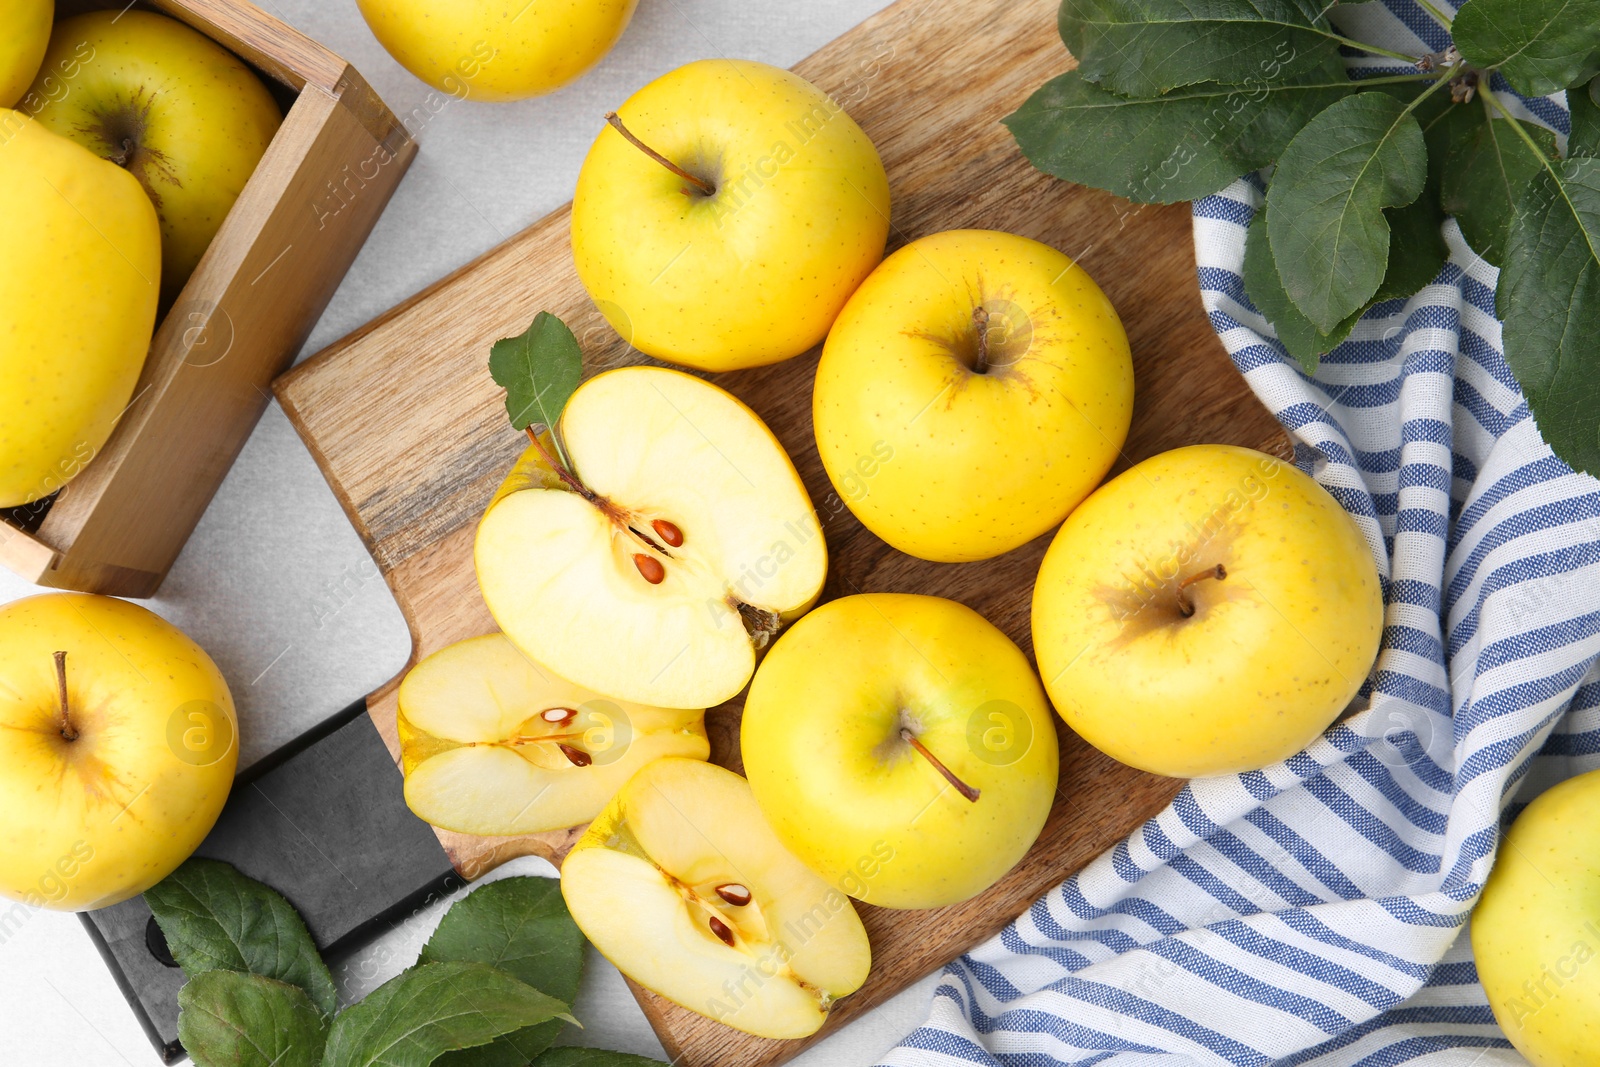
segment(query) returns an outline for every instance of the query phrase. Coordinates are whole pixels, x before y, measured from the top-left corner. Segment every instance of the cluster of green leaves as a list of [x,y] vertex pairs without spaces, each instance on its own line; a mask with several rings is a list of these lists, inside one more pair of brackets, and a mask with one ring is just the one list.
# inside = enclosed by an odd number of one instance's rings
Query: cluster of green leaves
[[570,1016],[582,968],[584,939],[568,913],[554,879],[507,878],[480,888],[448,910],[413,967],[381,986],[361,1002],[339,1012],[333,979],[298,913],[282,896],[224,863],[193,858],[144,896],[188,980],[180,992],[179,1038],[197,1067],[590,1067],[650,1067],[659,1061],[601,1050],[550,1046]]
[[[1248,230],[1244,268],[1245,290],[1293,357],[1311,372],[1373,303],[1411,295],[1434,278],[1447,256],[1439,225],[1453,214],[1472,249],[1501,270],[1496,297],[1507,357],[1546,439],[1560,457],[1579,470],[1600,471],[1600,200],[1600,0],[1468,0],[1450,25],[1454,48],[1435,56],[1409,56],[1344,36],[1327,18],[1323,0],[1063,0],[1059,31],[1079,66],[1041,87],[1006,123],[1029,160],[1047,173],[1144,203],[1173,203],[1215,193],[1241,174],[1273,165],[1265,203]],[[1550,131],[1514,118],[1487,88],[1496,72],[1521,94],[1539,97],[1567,89],[1573,131],[1563,158]],[[1341,44],[1414,64],[1416,72],[1351,81],[1340,57]]]

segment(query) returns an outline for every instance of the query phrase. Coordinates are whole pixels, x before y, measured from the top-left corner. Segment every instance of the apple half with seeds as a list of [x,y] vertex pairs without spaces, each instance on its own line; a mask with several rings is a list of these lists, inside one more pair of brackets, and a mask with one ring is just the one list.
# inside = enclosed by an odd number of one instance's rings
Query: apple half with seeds
[[562,865],[561,887],[571,915],[588,939],[627,977],[678,1004],[747,1033],[775,1039],[803,1038],[819,1030],[833,1001],[861,987],[871,966],[867,934],[848,897],[819,878],[783,847],[764,820],[743,777],[709,763],[669,758],[650,763],[622,788],[570,852]]
[[644,765],[665,755],[703,761],[710,753],[701,710],[666,709],[614,700],[572,683],[530,661],[503,635],[496,634],[458,642],[430,655],[410,671],[400,686],[398,721],[407,805],[423,820],[446,829],[488,836],[535,833],[577,826],[592,820],[622,785]]
[[484,600],[501,629],[525,654],[576,683],[621,699],[667,707],[713,707],[738,694],[754,672],[757,653],[781,628],[814,605],[828,569],[824,538],[810,499],[784,449],[757,415],[728,392],[691,375],[663,368],[629,367],[603,372],[577,388],[565,405],[554,435],[530,433],[534,441],[486,512],[477,532],[474,558]]

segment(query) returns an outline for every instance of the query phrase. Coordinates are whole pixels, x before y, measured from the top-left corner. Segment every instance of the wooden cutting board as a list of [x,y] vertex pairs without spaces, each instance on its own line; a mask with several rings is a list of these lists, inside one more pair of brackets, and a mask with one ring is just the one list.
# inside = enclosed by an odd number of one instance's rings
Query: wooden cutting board
[[[1128,326],[1139,392],[1132,430],[1120,467],[1168,448],[1209,440],[1247,445],[1289,458],[1289,440],[1232,367],[1200,308],[1187,206],[1141,207],[1046,177],[1027,165],[999,120],[1071,61],[1055,34],[1055,0],[900,0],[794,68],[838,99],[878,145],[894,193],[891,247],[942,229],[980,227],[1012,231],[1052,244],[1076,258],[1108,293]],[[455,641],[496,629],[476,588],[471,549],[476,521],[525,441],[507,424],[502,396],[486,370],[492,342],[521,332],[541,309],[561,315],[583,342],[587,372],[648,360],[626,346],[595,311],[577,282],[569,246],[569,212],[564,207],[280,378],[275,392],[383,571],[409,623],[417,659]],[[1009,876],[975,900],[929,913],[859,907],[873,943],[873,969],[865,988],[838,1003],[822,1037],[998,931],[1042,894],[1166,805],[1181,783],[1132,771],[1097,753],[1063,727],[1058,801],[1035,849]],[[774,367],[710,377],[761,414],[790,453],[821,512],[833,562],[825,597],[865,591],[915,591],[952,597],[983,613],[1031,653],[1029,615],[1032,584],[1049,536],[997,559],[963,566],[934,564],[905,557],[870,534],[842,506],[823,473],[812,436],[810,406],[816,351]],[[636,989],[653,1027],[677,1064],[762,1066],[782,1062],[810,1043],[753,1039]],[[459,871],[473,879],[512,857],[536,853],[559,863],[575,832],[511,839],[439,834]],[[714,759],[737,770],[740,697],[709,714]],[[396,756],[395,680],[369,699],[370,713]]]

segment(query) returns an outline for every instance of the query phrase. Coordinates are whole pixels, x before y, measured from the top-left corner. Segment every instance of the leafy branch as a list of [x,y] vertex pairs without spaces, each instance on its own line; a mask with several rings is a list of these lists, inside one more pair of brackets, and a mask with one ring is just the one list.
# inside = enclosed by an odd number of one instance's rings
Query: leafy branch
[[[1210,195],[1244,173],[1272,166],[1265,204],[1248,230],[1244,271],[1245,294],[1274,327],[1284,349],[1309,373],[1375,303],[1409,296],[1435,278],[1448,256],[1439,227],[1449,213],[1476,252],[1501,270],[1497,292],[1506,355],[1546,439],[1559,456],[1578,469],[1600,474],[1600,383],[1600,351],[1584,341],[1600,332],[1600,153],[1600,0],[1469,0],[1453,20],[1424,0],[1425,10],[1454,36],[1442,52],[1413,56],[1350,36],[1313,0],[1063,0],[1058,27],[1078,66],[1043,86],[1006,121],[1026,157],[1045,172],[1143,203],[1168,203]],[[1573,128],[1563,157],[1552,132],[1516,119],[1491,89],[1496,83],[1532,97],[1566,90]],[[1395,60],[1413,68],[1351,81],[1345,72],[1340,46]]]

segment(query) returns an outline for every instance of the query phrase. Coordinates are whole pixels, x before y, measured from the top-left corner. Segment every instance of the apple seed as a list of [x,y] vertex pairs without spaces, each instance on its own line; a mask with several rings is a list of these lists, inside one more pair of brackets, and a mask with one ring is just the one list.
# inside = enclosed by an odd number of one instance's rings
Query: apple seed
[[730,947],[735,947],[735,937],[730,927],[717,917],[713,916],[709,920],[710,930],[721,940]]
[[633,555],[633,560],[641,576],[652,585],[660,585],[665,577],[665,570],[661,562],[650,556],[641,553]]
[[733,906],[742,907],[748,905],[752,898],[750,890],[744,885],[737,883],[728,883],[716,887],[716,892],[724,901]]
[[542,720],[553,725],[559,725],[567,723],[577,716],[577,711],[573,708],[557,707],[548,709],[541,713]]
[[593,761],[591,756],[586,752],[563,743],[558,743],[558,748],[575,767],[589,767]]
[[664,519],[657,519],[652,522],[652,527],[667,545],[674,548],[681,547],[684,542],[684,536],[682,530],[676,524]]

